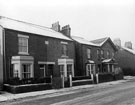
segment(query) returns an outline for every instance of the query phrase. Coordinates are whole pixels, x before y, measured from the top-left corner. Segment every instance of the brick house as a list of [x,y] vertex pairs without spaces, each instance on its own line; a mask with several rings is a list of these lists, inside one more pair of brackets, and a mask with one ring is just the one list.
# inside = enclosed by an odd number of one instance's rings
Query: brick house
[[73,43],[75,43],[76,57],[76,70],[75,74],[79,75],[80,76],[90,75],[92,72],[95,73],[97,72],[102,73],[114,72],[114,66],[116,63],[115,59],[113,57],[115,53],[117,50],[115,46],[109,37],[104,38],[91,41],[86,40],[83,38],[78,37],[74,36],[72,36],[72,38],[75,42]]
[[[135,63],[134,65],[135,59],[135,51],[132,47],[132,43],[131,42],[127,42],[126,41],[125,46],[119,46],[122,44],[117,45],[119,44],[115,43],[117,46],[118,50],[115,56],[116,60],[117,60],[119,65],[122,69],[124,73],[124,75],[135,75]],[[121,43],[120,39],[119,42],[120,43]]]
[[91,41],[92,43],[96,44],[100,47],[97,51],[97,66],[98,66],[97,68],[99,72],[99,73],[110,72],[114,72],[114,68],[118,66],[118,64],[114,57],[115,53],[116,55],[117,49],[116,47],[110,38],[108,37],[104,37],[106,38],[103,38]]
[[47,28],[42,26],[32,24],[4,17],[0,17],[0,69],[0,83],[6,83],[8,79],[18,76],[21,79],[34,77],[33,78],[47,77],[45,76],[59,77],[63,74],[65,78],[66,77],[71,73],[73,77],[74,75],[74,57],[75,59],[74,50],[74,44],[72,40],[65,35],[59,32],[55,31],[51,28]]

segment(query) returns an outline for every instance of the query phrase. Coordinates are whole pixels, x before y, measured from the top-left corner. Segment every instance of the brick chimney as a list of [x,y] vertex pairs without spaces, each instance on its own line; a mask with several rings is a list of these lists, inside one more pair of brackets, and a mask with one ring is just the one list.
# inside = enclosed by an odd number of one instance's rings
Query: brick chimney
[[125,47],[131,49],[132,49],[132,45],[131,41],[127,41],[129,42],[125,42]]
[[59,22],[56,22],[52,24],[52,29],[58,32],[60,32],[60,27]]
[[67,26],[63,26],[61,32],[62,33],[67,36],[70,37],[71,33],[71,29],[69,25],[65,25]]
[[120,38],[117,38],[113,40],[113,42],[116,46],[121,47],[121,42]]

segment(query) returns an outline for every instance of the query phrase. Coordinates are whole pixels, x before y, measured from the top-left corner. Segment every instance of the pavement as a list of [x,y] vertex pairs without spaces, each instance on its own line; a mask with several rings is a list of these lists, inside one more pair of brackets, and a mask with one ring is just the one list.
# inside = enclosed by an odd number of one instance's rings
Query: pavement
[[135,76],[125,76],[123,80],[114,81],[102,83],[96,84],[84,85],[71,87],[69,88],[55,89],[40,91],[31,92],[16,94],[8,93],[10,92],[1,91],[0,98],[0,102],[14,100],[24,98],[37,96],[44,95],[50,95],[55,96],[53,95],[58,93],[58,95],[59,95],[64,92],[68,93],[69,92],[81,89],[84,89],[92,87],[103,86],[118,84],[129,81],[133,79],[135,79]]

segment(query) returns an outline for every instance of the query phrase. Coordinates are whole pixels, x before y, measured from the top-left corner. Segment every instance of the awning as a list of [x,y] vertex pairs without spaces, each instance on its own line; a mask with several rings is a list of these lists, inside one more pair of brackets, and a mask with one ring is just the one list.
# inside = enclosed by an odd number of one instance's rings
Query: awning
[[113,58],[109,59],[105,59],[101,62],[104,63],[114,63],[112,64],[116,63],[115,59]]

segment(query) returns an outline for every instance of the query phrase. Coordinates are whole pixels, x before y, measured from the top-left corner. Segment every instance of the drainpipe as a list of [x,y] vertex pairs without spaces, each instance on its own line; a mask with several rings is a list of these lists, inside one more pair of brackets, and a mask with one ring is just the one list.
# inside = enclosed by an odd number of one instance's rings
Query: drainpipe
[[3,77],[4,81],[7,80],[7,74],[6,76],[7,72],[6,69],[7,71],[6,66],[6,60],[5,47],[5,29],[3,27],[3,54],[4,58],[3,56],[3,61],[4,69],[3,67],[4,79]]

